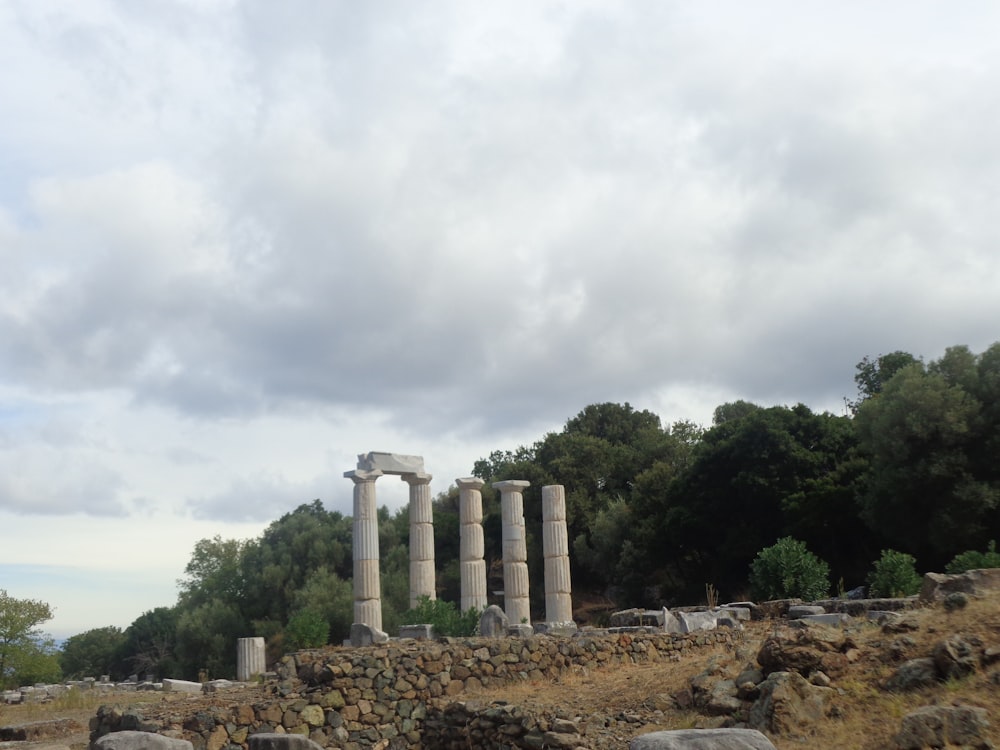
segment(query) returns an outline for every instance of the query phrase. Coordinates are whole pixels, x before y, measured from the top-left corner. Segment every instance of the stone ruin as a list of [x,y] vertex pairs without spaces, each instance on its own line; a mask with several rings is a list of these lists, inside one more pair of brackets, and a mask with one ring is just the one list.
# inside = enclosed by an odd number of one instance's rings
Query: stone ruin
[[[359,454],[357,468],[343,475],[354,482],[353,509],[353,549],[354,621],[350,632],[353,646],[383,640],[380,586],[377,504],[375,482],[382,475],[397,475],[409,485],[410,552],[409,599],[412,608],[424,597],[436,599],[433,519],[430,486],[432,475],[425,473],[423,457],[381,452]],[[560,484],[542,487],[546,617],[543,629],[576,629],[572,619],[570,566],[564,489]],[[523,495],[530,482],[523,480],[506,480],[491,485],[501,493],[502,543],[505,615],[514,628],[531,623]],[[487,605],[487,583],[481,490],[485,482],[472,477],[456,479],[460,494],[460,605],[462,612],[474,607],[483,611]]]

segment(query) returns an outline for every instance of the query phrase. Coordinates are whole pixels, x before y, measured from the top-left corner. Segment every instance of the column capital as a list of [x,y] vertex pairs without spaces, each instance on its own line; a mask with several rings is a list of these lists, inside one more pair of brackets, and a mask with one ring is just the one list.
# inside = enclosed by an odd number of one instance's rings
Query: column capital
[[360,484],[368,482],[373,482],[384,473],[380,470],[369,471],[359,470],[353,470],[344,472],[344,477],[352,480],[356,484]]
[[501,492],[508,491],[520,492],[524,489],[530,486],[530,482],[526,480],[507,480],[503,481],[492,483],[492,487],[501,491]]
[[458,478],[455,480],[456,484],[460,490],[470,489],[475,490],[480,490],[485,485],[485,481],[477,477],[468,477],[466,478]]
[[401,480],[406,482],[411,486],[424,485],[429,484],[433,477],[433,475],[421,473],[407,473],[401,475]]

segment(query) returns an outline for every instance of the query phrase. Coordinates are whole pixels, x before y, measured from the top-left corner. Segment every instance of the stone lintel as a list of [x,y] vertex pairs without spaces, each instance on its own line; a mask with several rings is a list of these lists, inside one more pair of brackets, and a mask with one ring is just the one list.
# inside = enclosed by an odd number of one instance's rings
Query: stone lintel
[[357,469],[365,471],[380,471],[385,474],[401,475],[406,474],[424,474],[424,462],[422,456],[400,454],[385,452],[370,452],[366,454],[358,454]]
[[458,478],[455,480],[456,484],[460,490],[464,489],[479,490],[485,485],[485,481],[477,477],[469,477],[465,478]]
[[501,491],[511,491],[520,492],[524,489],[530,486],[530,482],[526,480],[504,480],[506,481],[493,482],[492,487]]
[[433,477],[433,475],[421,473],[407,473],[401,475],[401,480],[407,482],[410,486],[429,484]]
[[361,483],[375,480],[379,477],[383,475],[383,471],[377,470],[373,471],[357,470],[344,472],[344,478],[352,479],[356,483]]

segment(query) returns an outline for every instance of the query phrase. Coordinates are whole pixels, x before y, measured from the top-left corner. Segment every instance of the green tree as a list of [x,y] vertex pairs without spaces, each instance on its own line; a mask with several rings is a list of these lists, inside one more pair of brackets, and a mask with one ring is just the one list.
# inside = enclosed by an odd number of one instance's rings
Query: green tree
[[70,637],[64,642],[59,659],[64,676],[71,679],[79,679],[89,676],[111,675],[116,680],[126,676],[117,670],[116,660],[124,640],[123,630],[115,626],[107,626],[86,631]]
[[915,568],[915,558],[911,555],[893,550],[883,550],[879,559],[875,561],[873,569],[868,578],[869,587],[869,597],[900,597],[909,596],[918,592],[922,581]]
[[904,368],[916,365],[922,367],[921,361],[911,354],[901,351],[897,351],[884,355],[880,355],[873,359],[866,355],[856,366],[856,372],[854,380],[858,389],[857,400],[847,402],[848,406],[854,414],[864,401],[880,394],[889,380],[898,372]]
[[178,607],[175,634],[175,655],[180,667],[182,676],[188,679],[196,679],[201,673],[213,678],[235,678],[236,668],[236,643],[238,638],[245,636],[248,630],[247,622],[243,614],[236,606],[221,599],[211,599],[193,607]]
[[157,676],[183,675],[182,669],[177,657],[177,625],[180,611],[174,607],[158,607],[143,613],[126,628],[116,663],[119,671],[123,674],[138,673],[146,674],[151,673]]
[[288,646],[294,649],[317,648],[327,644],[329,638],[330,625],[321,612],[315,609],[305,608],[293,613],[285,630],[285,640]]
[[955,556],[945,567],[945,572],[951,574],[963,573],[969,570],[992,568],[1000,568],[1000,554],[997,550],[995,540],[991,540],[988,544],[985,552],[980,552],[976,550],[969,550]]
[[219,534],[210,539],[203,539],[197,542],[185,570],[185,577],[177,582],[180,590],[179,601],[184,605],[197,606],[213,599],[218,599],[234,605],[240,602],[243,592],[243,575],[242,556],[248,542],[234,539],[224,540]]
[[0,682],[5,686],[16,686],[20,684],[19,680],[26,680],[30,672],[37,672],[39,659],[49,654],[47,637],[38,629],[39,625],[51,619],[53,615],[50,605],[39,600],[19,599],[9,596],[6,590],[0,588]]
[[785,537],[758,553],[751,564],[750,581],[755,596],[762,599],[799,598],[808,601],[813,601],[826,595],[829,589],[829,566],[808,550],[805,544],[790,537]]

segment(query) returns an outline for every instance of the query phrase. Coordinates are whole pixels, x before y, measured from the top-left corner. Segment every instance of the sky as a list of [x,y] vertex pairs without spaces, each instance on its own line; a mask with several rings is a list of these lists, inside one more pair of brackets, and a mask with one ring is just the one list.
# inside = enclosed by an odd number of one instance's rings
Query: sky
[[[739,399],[842,413],[860,358],[902,349],[930,360],[961,343],[978,353],[1000,338],[1000,265],[996,200],[1000,186],[1000,5],[979,0],[956,6],[920,0],[869,2],[514,0],[508,2],[376,0],[0,0],[0,460],[0,586],[12,596],[48,601],[56,613],[43,628],[58,638],[106,625],[125,627],[145,610],[172,604],[195,542],[206,537],[252,539],[276,518],[313,499],[349,515],[356,454],[379,450],[421,455],[439,493],[492,451],[533,443],[593,402],[624,402],[658,413],[665,426],[684,418],[707,426],[716,405]],[[380,505],[405,505],[406,485],[390,475],[376,484]]]

